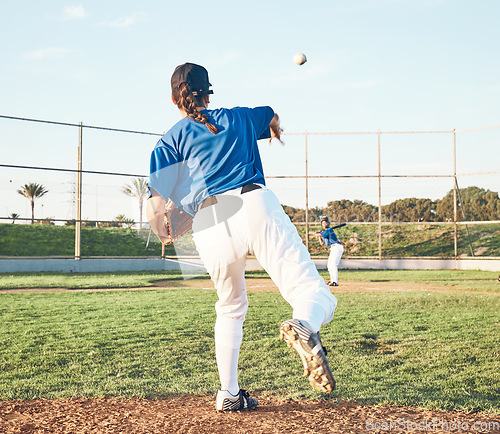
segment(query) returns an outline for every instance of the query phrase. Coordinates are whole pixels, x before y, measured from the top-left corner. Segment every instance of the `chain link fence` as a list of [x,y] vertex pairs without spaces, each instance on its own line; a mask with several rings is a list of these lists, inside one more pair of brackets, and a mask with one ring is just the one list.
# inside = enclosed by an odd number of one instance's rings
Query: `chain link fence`
[[[500,192],[500,179],[494,152],[500,141],[500,125],[469,130],[416,131],[320,132],[287,133],[284,137],[286,146],[261,144],[261,153],[268,186],[275,192],[296,225],[311,255],[325,255],[313,233],[319,229],[319,214],[326,213],[334,221],[348,224],[337,232],[345,247],[346,257],[373,258],[434,257],[447,258],[470,257],[497,258],[500,254],[500,224],[498,210],[493,209],[486,220],[470,215],[469,204],[495,196],[462,197],[476,186],[486,191]],[[172,247],[163,252],[140,210],[143,199],[134,193],[134,183],[142,179],[146,181],[150,152],[162,133],[58,122],[1,115],[0,188],[0,258],[33,257],[154,257],[162,255],[197,255],[189,237],[180,242],[176,252]],[[410,198],[430,199],[433,206],[414,211],[412,221],[394,205],[417,208],[417,201],[400,202]],[[31,184],[42,186],[47,192],[33,201],[33,214],[30,197],[18,193]],[[123,193],[127,186],[132,194]]]

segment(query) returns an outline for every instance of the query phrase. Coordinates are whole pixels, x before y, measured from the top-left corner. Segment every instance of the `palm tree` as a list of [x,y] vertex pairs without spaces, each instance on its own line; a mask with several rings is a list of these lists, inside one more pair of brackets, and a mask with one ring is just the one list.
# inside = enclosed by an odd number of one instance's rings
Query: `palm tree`
[[20,215],[16,213],[10,213],[12,214],[8,217],[12,219],[12,224],[14,224],[16,220],[20,218]]
[[123,214],[119,214],[115,219],[116,223],[117,222],[123,227],[131,228],[132,227],[134,223],[133,219],[128,218]]
[[140,230],[142,228],[143,204],[148,195],[148,182],[143,178],[137,178],[133,179],[131,185],[126,185],[122,188],[122,192],[127,195],[133,197],[137,197],[139,204],[140,226]]
[[48,192],[43,185],[35,183],[29,183],[21,187],[17,192],[21,195],[25,197],[30,200],[31,206],[31,212],[32,216],[31,221],[32,225],[34,222],[34,203],[35,199],[40,198]]

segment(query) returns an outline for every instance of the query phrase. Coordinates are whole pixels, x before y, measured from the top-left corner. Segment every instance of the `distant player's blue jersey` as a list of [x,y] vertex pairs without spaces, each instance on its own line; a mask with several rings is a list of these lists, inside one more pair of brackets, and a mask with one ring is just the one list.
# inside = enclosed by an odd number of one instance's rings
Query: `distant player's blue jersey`
[[333,229],[332,228],[328,228],[326,229],[320,233],[326,246],[330,246],[334,244],[340,243]]
[[214,195],[252,183],[265,185],[263,169],[257,142],[260,139],[271,138],[269,125],[275,113],[269,106],[252,108],[238,107],[231,109],[202,110],[201,113],[209,115],[209,121],[220,129],[216,135],[212,134],[205,125],[188,117],[184,118],[174,125],[158,142],[151,155],[149,186],[153,188],[166,200],[170,199],[181,209],[194,216],[202,202],[210,195]]

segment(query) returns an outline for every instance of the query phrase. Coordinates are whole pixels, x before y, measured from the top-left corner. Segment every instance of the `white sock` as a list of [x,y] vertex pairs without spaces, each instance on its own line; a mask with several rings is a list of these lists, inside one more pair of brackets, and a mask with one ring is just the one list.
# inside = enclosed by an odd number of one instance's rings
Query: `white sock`
[[215,340],[216,358],[221,386],[221,390],[226,390],[233,395],[237,395],[240,389],[238,381],[238,365],[239,353],[243,335],[242,330],[243,320],[238,320],[222,317],[217,317],[215,328]]

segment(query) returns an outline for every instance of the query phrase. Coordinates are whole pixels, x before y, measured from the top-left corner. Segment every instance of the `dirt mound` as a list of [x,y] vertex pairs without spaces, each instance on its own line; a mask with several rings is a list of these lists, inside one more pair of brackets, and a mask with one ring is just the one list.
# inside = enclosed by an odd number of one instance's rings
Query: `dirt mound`
[[0,432],[7,433],[295,433],[357,433],[399,431],[418,432],[424,431],[437,432],[496,432],[500,429],[500,416],[491,414],[448,412],[407,407],[371,406],[354,403],[341,403],[324,400],[318,401],[281,400],[276,397],[256,393],[251,395],[259,398],[259,406],[256,410],[227,413],[215,412],[215,396],[181,396],[158,399],[135,399],[115,398],[42,400],[24,401],[0,401]]

